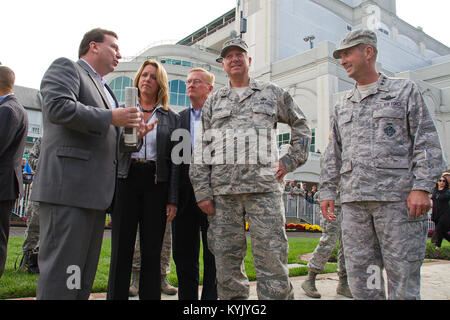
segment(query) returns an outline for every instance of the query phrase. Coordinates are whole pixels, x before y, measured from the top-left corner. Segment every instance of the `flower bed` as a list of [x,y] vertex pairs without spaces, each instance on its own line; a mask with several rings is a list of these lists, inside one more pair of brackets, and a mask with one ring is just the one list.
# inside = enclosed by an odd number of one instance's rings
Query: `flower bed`
[[[285,230],[288,232],[322,232],[322,230],[320,226],[307,224],[308,223],[298,224],[291,223],[286,225],[285,226]],[[245,222],[245,230],[249,232],[249,226],[248,222]]]
[[297,224],[292,223],[285,225],[285,227],[286,231],[291,232],[322,232],[322,230],[320,226],[316,225],[312,225],[305,223],[301,224]]

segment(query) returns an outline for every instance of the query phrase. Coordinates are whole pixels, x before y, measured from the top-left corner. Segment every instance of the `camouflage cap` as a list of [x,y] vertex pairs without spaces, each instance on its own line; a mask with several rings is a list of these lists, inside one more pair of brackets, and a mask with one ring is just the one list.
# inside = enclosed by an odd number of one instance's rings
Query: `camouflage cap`
[[223,58],[224,58],[226,53],[229,48],[234,47],[238,47],[245,51],[246,52],[248,52],[248,46],[244,40],[240,38],[234,38],[225,42],[223,45],[220,56]]
[[377,37],[375,32],[365,29],[360,29],[358,30],[352,31],[345,35],[341,41],[339,46],[333,53],[333,57],[336,59],[340,59],[341,55],[341,51],[355,46],[360,44],[364,44],[369,45],[377,49]]

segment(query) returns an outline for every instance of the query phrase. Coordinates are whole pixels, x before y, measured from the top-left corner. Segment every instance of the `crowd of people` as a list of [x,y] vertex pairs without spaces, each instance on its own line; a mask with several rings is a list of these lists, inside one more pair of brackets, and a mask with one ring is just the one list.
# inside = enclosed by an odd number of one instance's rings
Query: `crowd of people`
[[[303,196],[310,203],[319,202],[324,219],[323,235],[308,266],[308,278],[301,286],[308,296],[319,298],[314,279],[322,271],[336,241],[340,242],[337,294],[358,299],[386,299],[382,274],[379,286],[368,286],[370,274],[368,270],[374,266],[387,270],[389,299],[420,299],[420,268],[424,258],[426,239],[426,215],[433,200],[433,220],[437,224],[434,242],[440,248],[443,238],[449,240],[448,181],[441,177],[433,192],[435,180],[443,170],[444,162],[437,132],[417,85],[410,81],[390,78],[376,71],[377,43],[376,34],[368,29],[348,32],[333,54],[357,85],[335,105],[328,145],[324,153],[320,179],[320,192],[315,184],[308,191],[306,183],[283,182],[285,175],[307,162],[311,140],[311,131],[302,110],[287,91],[272,83],[255,80],[248,74],[252,62],[247,44],[239,37],[224,42],[219,58],[229,79],[227,85],[214,91],[214,75],[201,68],[190,69],[185,83],[192,106],[178,114],[169,108],[168,74],[158,61],[148,59],[140,67],[132,84],[137,90],[137,105],[120,105],[103,78],[117,66],[121,57],[117,33],[97,28],[86,33],[80,43],[77,63],[65,58],[56,59],[45,73],[41,85],[44,134],[39,143],[39,153],[31,198],[39,214],[39,241],[37,299],[88,299],[97,269],[102,243],[106,211],[112,213],[112,241],[107,300],[127,299],[133,286],[141,299],[160,299],[162,284],[161,256],[166,238],[171,239],[178,280],[178,299],[198,300],[200,244],[203,245],[204,279],[201,299],[216,300],[245,299],[249,297],[249,282],[243,266],[248,243],[243,221],[249,222],[259,299],[295,299],[287,265],[288,247],[282,191]],[[4,268],[9,230],[9,215],[13,204],[23,191],[21,162],[28,125],[26,113],[13,94],[14,74],[11,69],[0,65],[0,136],[8,138],[0,140],[0,195],[0,277]],[[287,123],[291,130],[291,140],[284,155],[275,162],[241,163],[240,159],[249,158],[252,148],[232,149],[230,154],[220,153],[229,141],[236,142],[244,129],[276,130],[277,122]],[[126,128],[135,128],[138,143],[129,143],[125,138]],[[270,149],[270,140],[266,141],[262,149]],[[78,282],[67,281],[78,273]],[[34,249],[24,246],[24,253]]]
[[297,195],[304,197],[307,202],[317,204],[318,202],[318,190],[317,185],[313,184],[310,190],[309,191],[306,183],[286,180],[284,191],[288,193],[289,195],[293,196],[294,194]]

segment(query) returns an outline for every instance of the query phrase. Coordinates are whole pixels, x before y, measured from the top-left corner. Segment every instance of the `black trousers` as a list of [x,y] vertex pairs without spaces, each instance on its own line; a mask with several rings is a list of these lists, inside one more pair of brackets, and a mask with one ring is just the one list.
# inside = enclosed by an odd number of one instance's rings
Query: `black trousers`
[[2,275],[5,267],[7,255],[7,247],[9,236],[9,221],[12,210],[14,206],[14,200],[8,200],[4,201],[0,201],[0,278]]
[[448,233],[450,230],[450,213],[445,213],[447,214],[444,214],[440,217],[436,226],[434,234],[436,234],[435,242],[437,247],[441,247],[441,246],[443,239],[445,239],[450,242],[450,235],[449,237]]
[[189,193],[188,190],[184,190],[184,195],[181,190],[180,193],[180,200],[179,211],[172,223],[173,251],[173,256],[176,267],[178,282],[178,294],[179,300],[198,300],[199,270],[200,236],[201,235],[203,246],[203,263],[204,267],[203,286],[201,297],[202,300],[217,300],[216,275],[215,260],[213,254],[209,251],[207,241],[207,235],[208,223],[206,215],[198,208],[194,196]]
[[141,268],[139,286],[139,299],[144,300],[157,300],[161,298],[160,257],[166,222],[166,208],[168,193],[168,183],[155,183],[155,172],[156,168],[154,164],[132,163],[127,178],[118,180],[116,199],[112,215],[112,247],[107,299],[117,299],[124,300],[128,299],[133,255],[138,224],[139,224],[140,236]]

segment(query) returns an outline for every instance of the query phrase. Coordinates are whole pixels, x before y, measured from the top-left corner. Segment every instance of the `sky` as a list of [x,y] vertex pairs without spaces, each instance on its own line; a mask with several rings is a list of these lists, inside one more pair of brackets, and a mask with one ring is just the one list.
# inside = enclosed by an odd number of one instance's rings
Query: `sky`
[[[41,78],[52,61],[59,57],[66,57],[76,61],[79,44],[85,32],[96,27],[113,30],[118,34],[121,54],[125,57],[134,56],[148,47],[162,41],[173,40],[178,41],[235,7],[237,0],[129,0],[125,1],[109,0],[20,0],[16,1],[7,1],[2,7],[2,16],[0,20],[0,28],[2,35],[0,46],[0,62],[15,70],[17,85],[39,89]],[[421,26],[426,33],[450,47],[450,20],[448,16],[450,1],[444,0],[397,0],[397,15],[414,27]]]

